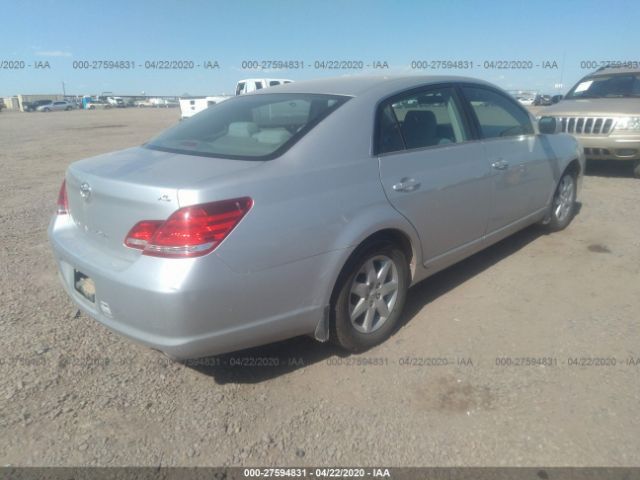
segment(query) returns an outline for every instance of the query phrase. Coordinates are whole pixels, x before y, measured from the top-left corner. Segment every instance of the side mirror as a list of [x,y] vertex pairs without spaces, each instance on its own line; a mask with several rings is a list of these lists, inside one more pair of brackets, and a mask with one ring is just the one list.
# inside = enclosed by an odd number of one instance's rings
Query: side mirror
[[562,100],[563,96],[564,95],[555,95],[551,97],[551,100],[552,104],[556,104],[557,103],[561,100]]
[[561,124],[555,117],[547,116],[542,116],[538,122],[538,129],[541,134],[554,134],[561,133]]

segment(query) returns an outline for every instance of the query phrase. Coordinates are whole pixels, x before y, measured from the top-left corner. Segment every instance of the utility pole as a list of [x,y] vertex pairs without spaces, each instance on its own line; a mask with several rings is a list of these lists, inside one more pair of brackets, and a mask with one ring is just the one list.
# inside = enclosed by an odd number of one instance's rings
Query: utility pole
[[62,87],[63,93],[63,97],[66,97],[66,94],[65,83],[66,82],[62,81]]
[[559,89],[563,89],[564,87],[564,81],[563,83],[565,66],[566,54],[566,49],[563,53],[561,70],[560,75],[560,80]]

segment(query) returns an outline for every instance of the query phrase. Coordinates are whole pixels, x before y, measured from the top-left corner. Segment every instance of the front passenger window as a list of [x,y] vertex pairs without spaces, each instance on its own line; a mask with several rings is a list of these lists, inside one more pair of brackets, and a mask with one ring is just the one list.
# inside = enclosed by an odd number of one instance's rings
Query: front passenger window
[[482,136],[484,138],[508,137],[532,134],[534,133],[532,124],[528,114],[513,101],[503,95],[488,89],[475,87],[470,87],[464,86],[462,89],[467,100],[470,104],[477,118]]

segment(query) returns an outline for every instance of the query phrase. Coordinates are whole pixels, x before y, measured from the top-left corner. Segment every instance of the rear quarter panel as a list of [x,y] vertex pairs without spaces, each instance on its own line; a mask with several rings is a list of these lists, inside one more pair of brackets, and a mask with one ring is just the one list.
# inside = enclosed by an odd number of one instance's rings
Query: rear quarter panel
[[[210,185],[200,185],[197,190],[181,189],[179,195],[180,206],[218,199],[249,195],[255,200],[253,208],[214,253],[221,260],[237,273],[251,274],[334,252],[323,260],[332,264],[308,272],[311,282],[306,288],[316,289],[326,303],[336,277],[353,249],[368,236],[383,228],[395,228],[403,231],[415,246],[419,246],[415,230],[388,202],[381,185],[377,158],[370,153],[373,124],[374,104],[351,99],[325,119],[281,157],[266,162],[259,168],[243,172],[241,179],[230,177]],[[298,289],[307,279],[286,279],[292,289]]]

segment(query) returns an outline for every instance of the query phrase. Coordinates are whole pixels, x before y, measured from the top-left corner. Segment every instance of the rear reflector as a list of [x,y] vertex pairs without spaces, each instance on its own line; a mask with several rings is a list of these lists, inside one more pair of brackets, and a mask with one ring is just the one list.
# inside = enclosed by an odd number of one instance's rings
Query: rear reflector
[[128,234],[124,242],[126,246],[143,250],[143,254],[153,256],[169,258],[180,258],[201,256],[213,251],[236,226],[253,205],[252,199],[248,197],[239,198],[186,207],[180,209],[173,213],[166,221],[150,220],[141,221],[134,226]]
[[68,199],[66,185],[66,179],[63,181],[59,191],[57,202],[57,207],[56,214],[61,215],[68,214]]

